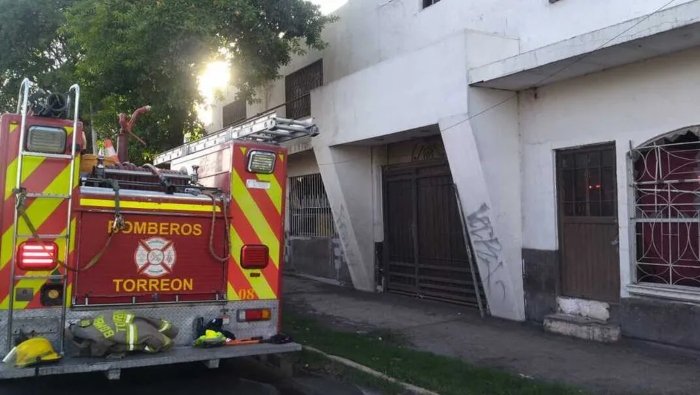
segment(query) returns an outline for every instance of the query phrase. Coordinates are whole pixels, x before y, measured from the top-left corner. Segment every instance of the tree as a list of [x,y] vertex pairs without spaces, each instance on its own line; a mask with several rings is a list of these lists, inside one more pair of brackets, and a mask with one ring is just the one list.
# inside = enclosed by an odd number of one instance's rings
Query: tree
[[56,32],[65,22],[65,10],[73,4],[73,0],[0,0],[0,61],[0,112],[13,109],[16,104],[16,97],[22,78],[28,77],[45,87],[59,85],[73,74],[75,61],[67,49],[65,37]]
[[[90,120],[101,131],[116,130],[116,114],[148,104],[152,106],[152,112],[138,123],[139,134],[149,143],[148,147],[130,146],[140,158],[148,159],[151,154],[181,144],[184,133],[199,130],[195,109],[200,99],[196,78],[209,61],[224,58],[232,62],[232,82],[238,89],[242,98],[253,100],[255,88],[278,76],[279,67],[289,62],[292,54],[303,52],[305,48],[322,48],[321,30],[332,18],[321,14],[317,6],[303,0],[215,0],[208,2],[195,0],[0,0],[0,68],[0,106],[12,105],[21,76],[35,77],[43,85],[56,89],[61,83],[64,90],[71,80],[80,82],[84,94],[83,103],[91,103],[96,112]],[[90,117],[84,110],[83,118]]]

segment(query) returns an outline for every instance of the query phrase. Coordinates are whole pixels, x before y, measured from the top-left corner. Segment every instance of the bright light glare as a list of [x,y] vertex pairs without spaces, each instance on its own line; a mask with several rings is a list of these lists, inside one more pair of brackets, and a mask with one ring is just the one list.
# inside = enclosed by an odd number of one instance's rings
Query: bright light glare
[[216,100],[217,92],[224,92],[229,85],[230,81],[230,66],[228,62],[224,61],[215,61],[207,64],[204,73],[198,77],[198,86],[200,93],[204,98],[204,102],[197,110],[199,120],[205,125],[210,125],[213,121],[212,106]]
[[321,6],[321,13],[328,14],[336,10],[349,1],[347,0],[309,0],[313,3],[317,4]]

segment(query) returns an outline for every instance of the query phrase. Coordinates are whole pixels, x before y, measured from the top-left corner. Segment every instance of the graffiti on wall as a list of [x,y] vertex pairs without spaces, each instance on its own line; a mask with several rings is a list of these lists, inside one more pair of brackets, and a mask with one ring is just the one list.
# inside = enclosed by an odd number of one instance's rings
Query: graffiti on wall
[[490,215],[490,208],[486,203],[482,203],[479,209],[473,212],[467,216],[467,224],[474,252],[479,261],[485,264],[487,268],[487,273],[484,282],[486,291],[493,297],[499,297],[505,301],[507,294],[506,283],[501,278],[506,273],[502,273],[505,268],[502,256],[503,246],[495,234]]

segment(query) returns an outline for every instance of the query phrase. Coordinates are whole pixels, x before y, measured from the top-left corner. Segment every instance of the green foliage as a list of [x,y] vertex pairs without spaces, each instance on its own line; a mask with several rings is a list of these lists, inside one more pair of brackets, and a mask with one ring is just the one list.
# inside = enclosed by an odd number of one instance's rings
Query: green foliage
[[568,395],[583,394],[583,391],[562,385],[520,377],[501,371],[473,366],[458,359],[410,349],[400,336],[385,332],[361,334],[338,331],[311,318],[295,314],[291,309],[285,309],[283,325],[284,332],[290,335],[299,343],[312,346],[329,354],[344,357],[404,382],[410,383],[445,395],[494,394],[525,394],[534,395],[555,394]]
[[14,109],[20,82],[25,77],[29,77],[47,89],[53,89],[63,84],[69,76],[73,74],[75,61],[64,37],[54,33],[65,23],[65,12],[74,0],[0,0],[0,112]]
[[[196,79],[208,62],[219,59],[229,59],[232,64],[232,84],[238,88],[242,97],[253,101],[255,88],[278,76],[279,67],[289,62],[291,54],[303,52],[304,48],[322,48],[321,30],[332,18],[321,14],[317,6],[303,0],[215,0],[208,2],[191,0],[0,0],[0,95],[0,110],[12,110],[19,82],[25,76],[35,79],[41,86],[60,91],[76,81],[82,86],[84,96],[82,118],[92,122],[101,135],[115,137],[118,127],[115,116],[121,112],[131,113],[134,109],[149,104],[153,110],[138,121],[137,132],[148,144],[147,148],[131,143],[131,158],[147,160],[152,154],[182,143],[184,135],[195,136],[202,134],[196,118],[196,104],[201,101]],[[94,110],[94,116],[89,115],[89,102]]]

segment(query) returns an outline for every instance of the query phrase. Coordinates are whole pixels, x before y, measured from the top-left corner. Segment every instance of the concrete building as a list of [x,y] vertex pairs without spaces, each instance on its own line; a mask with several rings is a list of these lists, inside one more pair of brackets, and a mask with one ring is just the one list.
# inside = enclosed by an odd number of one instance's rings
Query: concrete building
[[219,104],[211,130],[288,102],[277,110],[282,116],[315,118],[322,134],[290,147],[289,176],[288,266],[301,273],[363,290],[401,292],[471,305],[487,304],[490,315],[510,319],[543,321],[548,329],[601,340],[614,340],[619,334],[673,344],[700,347],[695,328],[700,319],[700,145],[700,0],[667,0],[351,0],[337,12],[339,19],[324,30],[328,48],[297,57],[280,72],[283,77],[259,92],[260,103],[247,104],[229,99]]

